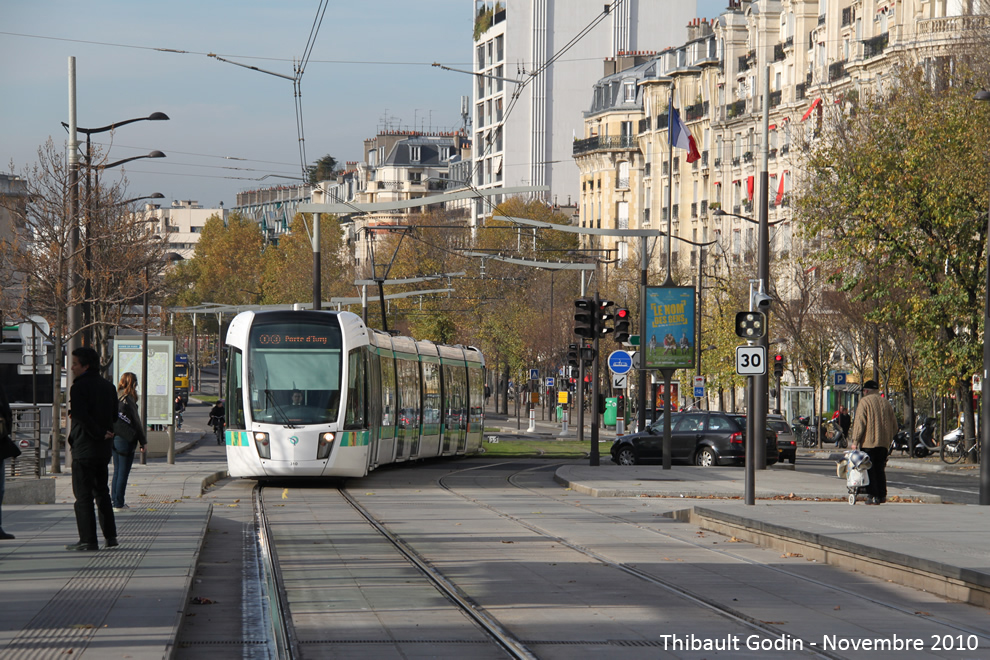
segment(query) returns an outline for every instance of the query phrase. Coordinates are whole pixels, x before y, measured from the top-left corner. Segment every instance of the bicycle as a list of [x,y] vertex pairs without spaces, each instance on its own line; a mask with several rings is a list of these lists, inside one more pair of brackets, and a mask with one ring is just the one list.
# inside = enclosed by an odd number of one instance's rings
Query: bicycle
[[[944,440],[941,445],[940,450],[940,456],[942,461],[948,464],[955,464],[962,460],[962,458],[968,454],[973,453],[976,463],[980,463],[980,440],[976,438],[965,439],[961,438],[950,440]],[[973,445],[970,449],[966,449],[967,440],[973,440]]]
[[221,445],[225,444],[224,429],[224,425],[223,420],[212,418],[209,423],[213,428],[217,445]]

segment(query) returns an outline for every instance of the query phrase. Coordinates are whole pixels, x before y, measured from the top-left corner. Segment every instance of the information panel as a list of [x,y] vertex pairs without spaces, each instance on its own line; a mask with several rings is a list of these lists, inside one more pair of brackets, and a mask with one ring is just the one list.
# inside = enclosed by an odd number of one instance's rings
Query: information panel
[[[147,403],[148,407],[146,425],[171,425],[173,421],[174,358],[175,346],[173,337],[157,336],[148,338],[148,382]],[[142,358],[143,348],[142,337],[115,337],[113,343],[113,380],[115,387],[123,373],[132,372],[137,376],[140,402],[140,389],[142,385]]]

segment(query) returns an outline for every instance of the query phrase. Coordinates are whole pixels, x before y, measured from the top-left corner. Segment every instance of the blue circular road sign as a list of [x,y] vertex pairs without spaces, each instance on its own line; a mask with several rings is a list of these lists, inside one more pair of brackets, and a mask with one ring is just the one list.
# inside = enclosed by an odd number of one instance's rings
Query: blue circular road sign
[[616,350],[609,355],[607,363],[611,372],[618,375],[627,374],[632,368],[632,358],[628,352],[621,350]]

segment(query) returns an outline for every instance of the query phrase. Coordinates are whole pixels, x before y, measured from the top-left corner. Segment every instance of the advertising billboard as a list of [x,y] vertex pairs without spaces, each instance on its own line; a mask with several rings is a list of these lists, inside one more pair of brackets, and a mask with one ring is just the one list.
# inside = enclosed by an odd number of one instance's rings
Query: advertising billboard
[[641,338],[641,345],[645,358],[644,369],[669,369],[694,368],[695,354],[695,290],[690,287],[648,287],[646,291],[646,335]]

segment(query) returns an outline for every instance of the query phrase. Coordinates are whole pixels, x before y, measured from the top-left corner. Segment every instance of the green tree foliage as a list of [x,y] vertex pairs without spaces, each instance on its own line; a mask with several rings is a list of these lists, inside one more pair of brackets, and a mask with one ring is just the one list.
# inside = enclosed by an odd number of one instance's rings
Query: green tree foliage
[[[267,246],[264,251],[261,285],[262,300],[264,304],[282,304],[313,301],[313,259],[312,244],[308,232],[313,227],[313,216],[298,214],[292,220],[289,233],[283,234],[276,246]],[[349,296],[354,294],[354,274],[341,226],[336,216],[321,213],[320,238],[321,294],[324,301],[336,296]]]
[[330,179],[336,171],[337,162],[335,158],[328,154],[317,160],[315,164],[307,167],[308,184],[314,185],[321,181]]
[[810,146],[806,188],[800,197],[798,209],[807,237],[828,237],[819,246],[823,262],[831,265],[837,285],[875,303],[868,319],[908,329],[923,363],[930,366],[926,377],[942,394],[955,390],[968,414],[967,435],[971,433],[970,377],[981,366],[983,289],[986,238],[982,233],[987,206],[987,146],[990,142],[990,125],[985,110],[972,100],[976,90],[958,78],[948,86],[933,88],[916,69],[904,71],[886,96],[861,100],[854,115],[839,117],[825,127],[821,138]]
[[264,295],[261,289],[262,271],[263,234],[257,223],[235,212],[229,215],[226,223],[217,215],[211,216],[204,226],[192,260],[179,263],[170,280],[176,291],[175,303],[179,305],[197,305],[203,302],[234,305],[243,304],[260,304]]

